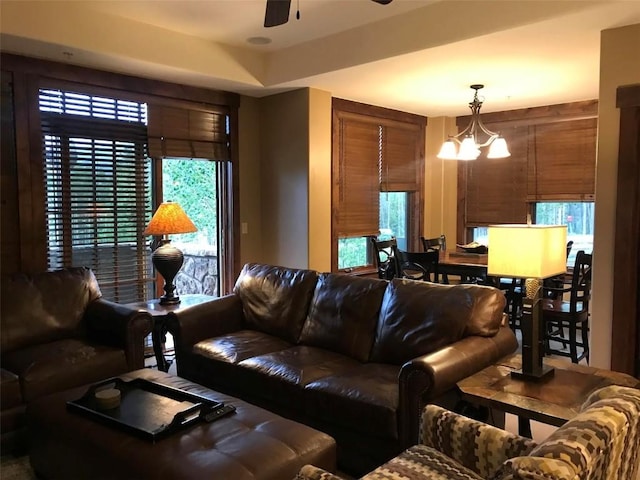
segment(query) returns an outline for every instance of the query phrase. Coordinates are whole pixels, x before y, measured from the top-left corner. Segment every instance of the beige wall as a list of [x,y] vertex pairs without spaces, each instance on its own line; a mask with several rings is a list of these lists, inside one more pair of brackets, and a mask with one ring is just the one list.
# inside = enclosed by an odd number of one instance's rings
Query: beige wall
[[331,93],[311,88],[309,92],[309,254],[308,267],[318,271],[331,271],[331,137],[332,133],[331,128],[332,117],[331,104]]
[[592,292],[591,343],[592,351],[590,362],[593,366],[609,369],[612,349],[611,338],[612,297],[615,223],[615,206],[617,191],[617,169],[619,126],[619,110],[615,107],[616,90],[619,86],[640,83],[640,24],[603,31],[601,37],[600,80],[598,126],[598,152],[597,157],[593,284]]
[[424,230],[423,235],[427,238],[434,238],[442,234],[446,235],[448,248],[455,248],[456,238],[457,190],[457,171],[458,161],[442,160],[436,157],[443,142],[448,136],[458,133],[454,117],[436,117],[428,119],[426,131],[425,160],[425,186]]
[[324,271],[330,270],[331,221],[331,93],[314,89],[302,89],[259,99],[242,96],[239,114],[240,221],[247,233],[241,233],[241,263],[259,262]]
[[262,243],[260,239],[262,235],[262,216],[260,210],[261,182],[260,147],[260,100],[252,97],[242,96],[238,113],[239,131],[239,212],[241,225],[240,256],[240,265],[250,262],[260,262],[262,258]]

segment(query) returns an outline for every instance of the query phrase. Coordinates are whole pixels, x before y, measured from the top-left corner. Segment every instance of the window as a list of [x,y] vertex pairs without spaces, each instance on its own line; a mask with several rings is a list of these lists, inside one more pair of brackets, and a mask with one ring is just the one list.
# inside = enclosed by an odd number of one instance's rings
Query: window
[[583,250],[587,253],[591,253],[593,249],[594,219],[594,202],[541,202],[535,204],[535,223],[547,225],[567,225],[567,241],[574,241],[572,249],[567,261],[567,266],[573,266],[575,262],[575,258],[578,251]]
[[[459,167],[458,184],[458,222],[465,230],[459,234],[459,241],[467,243],[471,232],[474,240],[484,244],[482,229],[474,230],[492,224],[525,223],[529,213],[535,215],[535,205],[545,202],[555,202],[559,204],[593,202],[595,189],[595,168],[597,125],[597,101],[586,101],[566,104],[489,114],[483,116],[485,124],[493,130],[500,131],[508,141],[511,155],[508,159],[493,159],[481,158],[473,162],[467,162]],[[466,125],[469,120],[459,116],[459,126]]]
[[[590,254],[593,250],[594,216],[595,202],[539,202],[534,205],[535,209],[534,223],[544,225],[567,225],[567,241],[573,241],[572,249],[567,259],[567,265],[572,267],[575,263],[575,258],[578,251],[582,250]],[[477,227],[472,229],[472,237],[474,241],[488,246],[488,227]]]
[[337,269],[373,268],[374,260],[367,238],[374,235],[380,238],[396,237],[401,249],[410,250],[417,247],[422,219],[422,198],[424,167],[424,131],[426,118],[371,106],[364,108],[359,104],[338,99],[333,99],[333,212],[333,240],[337,246],[333,262]]
[[185,246],[186,261],[176,281],[179,293],[202,293],[219,296],[225,264],[221,266],[219,251],[230,234],[230,218],[219,204],[221,200],[230,201],[226,194],[230,177],[229,118],[226,113],[206,109],[199,105],[193,111],[186,107],[168,107],[154,103],[144,103],[51,88],[41,90],[39,97],[44,158],[45,204],[46,208],[48,268],[87,266],[93,270],[105,298],[123,304],[156,297],[159,286],[150,259],[152,239],[142,236],[154,206],[166,198],[180,202],[199,229],[198,233],[171,239]]
[[146,104],[53,89],[41,89],[39,96],[43,144],[49,269],[83,265],[93,269],[105,298],[122,303],[137,301],[146,297],[152,290],[153,281],[147,241],[142,234],[151,212],[150,181],[151,163],[146,154]]
[[[407,233],[409,225],[409,211],[407,207],[410,196],[408,192],[380,192],[380,209],[379,216],[380,222],[378,239],[383,240],[396,237],[399,249],[404,250],[409,250],[408,245]],[[338,244],[339,269],[357,268],[366,265],[372,264],[374,252],[371,252],[368,237],[340,238]]]
[[174,280],[177,290],[180,294],[202,294],[220,296],[220,285],[218,274],[220,270],[218,261],[220,257],[218,247],[219,243],[218,204],[218,176],[219,164],[208,160],[185,158],[164,158],[162,162],[163,196],[165,201],[174,201],[178,202],[199,230],[193,233],[172,235],[171,242],[184,253],[185,260],[184,265]]

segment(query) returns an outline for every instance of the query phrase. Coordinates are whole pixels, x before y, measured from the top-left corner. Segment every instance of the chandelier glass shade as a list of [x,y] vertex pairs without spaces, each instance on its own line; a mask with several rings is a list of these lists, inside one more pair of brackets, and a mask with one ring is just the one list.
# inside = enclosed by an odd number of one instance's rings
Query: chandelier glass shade
[[487,158],[505,158],[511,155],[508,149],[505,139],[497,133],[490,131],[482,122],[480,116],[480,111],[483,101],[478,98],[478,90],[482,89],[485,85],[477,84],[469,86],[476,91],[473,100],[469,104],[471,111],[471,122],[465,129],[458,134],[450,137],[443,144],[437,156],[438,158],[450,160],[474,160],[478,158],[481,152],[480,148],[489,147],[487,154]]

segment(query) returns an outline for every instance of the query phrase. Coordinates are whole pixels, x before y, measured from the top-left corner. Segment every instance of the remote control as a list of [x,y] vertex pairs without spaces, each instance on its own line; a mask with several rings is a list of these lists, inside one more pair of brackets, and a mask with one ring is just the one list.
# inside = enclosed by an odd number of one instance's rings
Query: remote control
[[222,405],[203,415],[204,420],[208,422],[212,422],[228,414],[235,412],[236,408],[232,405]]

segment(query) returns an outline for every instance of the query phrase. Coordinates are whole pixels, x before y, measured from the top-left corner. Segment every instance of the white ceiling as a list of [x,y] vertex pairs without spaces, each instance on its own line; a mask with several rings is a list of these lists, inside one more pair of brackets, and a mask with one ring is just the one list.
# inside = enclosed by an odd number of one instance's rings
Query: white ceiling
[[[467,114],[473,83],[485,83],[483,112],[498,111],[598,98],[600,31],[640,22],[640,1],[468,0],[395,0],[387,6],[368,0],[292,0],[289,22],[279,27],[263,28],[266,0],[110,0],[70,1],[0,0],[0,48],[5,51],[142,76],[231,91],[258,97],[300,87],[313,87],[331,92],[333,96],[430,116]],[[256,46],[247,42],[250,37],[269,37],[272,43]],[[298,4],[301,18],[296,21],[295,14]]]

